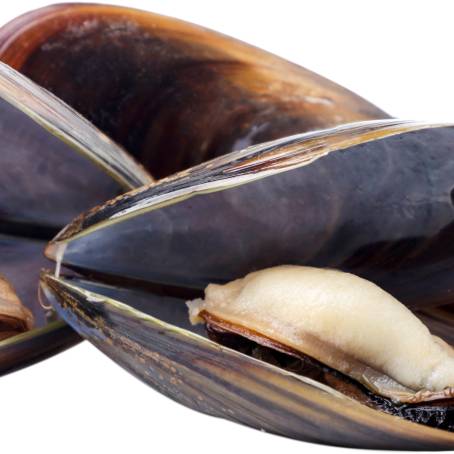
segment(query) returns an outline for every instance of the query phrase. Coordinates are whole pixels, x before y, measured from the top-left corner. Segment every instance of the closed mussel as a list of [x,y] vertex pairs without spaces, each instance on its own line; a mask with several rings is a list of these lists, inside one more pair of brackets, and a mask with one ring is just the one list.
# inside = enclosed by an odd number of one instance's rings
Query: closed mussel
[[62,4],[40,9],[15,19],[0,30],[0,59],[62,99],[127,150],[147,168],[154,177],[159,178],[223,154],[254,144],[306,131],[319,129],[353,121],[387,118],[383,111],[346,89],[314,73],[269,53],[219,33],[175,19],[135,9],[106,5],[84,4]]

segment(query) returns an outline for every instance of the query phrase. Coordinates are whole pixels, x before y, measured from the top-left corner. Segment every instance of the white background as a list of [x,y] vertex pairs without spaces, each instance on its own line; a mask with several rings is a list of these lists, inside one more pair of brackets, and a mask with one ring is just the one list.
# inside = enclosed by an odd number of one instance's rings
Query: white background
[[[371,0],[367,1],[236,1],[232,0],[202,1],[111,1],[107,3],[128,5],[180,18],[212,28],[268,50],[311,69],[345,86],[373,102],[394,116],[403,118],[454,121],[454,1]],[[0,378],[0,451],[6,453],[105,453],[192,452],[216,454],[254,451],[262,454],[283,452],[290,454],[309,450],[320,453],[341,452],[339,448],[320,446],[284,439],[200,414],[176,404],[141,383],[85,342],[66,352],[32,367]],[[45,1],[7,1],[0,2],[0,22],[3,23],[28,10],[46,5]]]

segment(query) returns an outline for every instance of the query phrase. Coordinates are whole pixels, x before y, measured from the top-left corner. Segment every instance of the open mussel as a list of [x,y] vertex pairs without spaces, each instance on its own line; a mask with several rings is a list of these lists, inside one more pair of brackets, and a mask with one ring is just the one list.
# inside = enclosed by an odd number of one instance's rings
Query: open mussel
[[[36,281],[40,270],[46,263],[42,253],[45,243],[76,215],[125,191],[151,181],[153,176],[160,177],[250,144],[346,122],[388,117],[385,113],[353,93],[305,69],[229,37],[177,20],[133,9],[91,4],[61,4],[33,11],[15,19],[0,29],[0,60],[29,78],[21,77],[11,69],[2,66],[0,97],[0,137],[2,141],[2,163],[7,170],[0,178],[0,248],[2,259],[0,270],[13,285],[24,304],[33,311],[35,319],[34,334],[42,328],[53,333],[52,345],[46,347],[47,354],[79,338],[59,321],[51,325],[63,331],[62,336],[48,327],[49,317],[38,302]],[[0,373],[24,364],[30,355],[36,360],[45,344],[29,333],[27,352],[11,349],[12,339],[8,340],[8,354],[0,347]],[[38,85],[43,87],[71,106],[106,134],[101,133]],[[112,140],[124,146],[148,171],[134,162]]]
[[417,403],[454,398],[454,349],[441,339],[431,334],[424,324],[411,311],[390,295],[372,283],[351,274],[329,269],[289,265],[269,268],[251,273],[244,277],[223,285],[209,284],[205,291],[205,299],[198,299],[188,302],[191,323],[206,323],[211,330],[236,334],[256,342],[260,345],[300,358],[308,356],[353,379],[374,393],[398,403]]
[[451,176],[454,162],[451,158],[454,127],[386,120],[355,124],[324,131],[299,135],[247,149],[190,169],[156,184],[136,190],[80,216],[60,233],[47,249],[48,256],[54,259],[64,251],[63,264],[109,277],[140,282],[203,290],[210,282],[227,282],[256,270],[283,264],[307,265],[342,269],[373,281],[411,308],[426,308],[450,303],[452,287],[450,237],[454,212],[451,192],[454,186]]
[[34,321],[33,314],[20,301],[14,289],[6,279],[0,276],[0,341],[4,339],[26,331],[32,328]]
[[[47,246],[46,255],[75,273],[72,277],[48,272],[42,275],[42,289],[59,314],[73,327],[121,365],[168,396],[195,409],[289,437],[346,446],[403,449],[445,449],[454,447],[452,385],[450,378],[434,386],[430,361],[413,367],[427,370],[425,381],[405,376],[403,346],[424,338],[430,348],[452,357],[452,284],[453,252],[450,248],[454,215],[452,198],[454,126],[385,120],[359,123],[294,136],[259,145],[212,160],[154,184],[130,192],[76,218]],[[410,318],[387,327],[397,320],[394,312],[389,318],[375,305],[376,330],[392,331],[397,356],[388,351],[377,361],[370,355],[382,351],[381,338],[371,338],[363,358],[354,355],[356,367],[329,352],[326,336],[309,351],[296,349],[249,320],[243,307],[234,319],[218,313],[198,312],[209,328],[190,324],[185,302],[202,297],[208,284],[224,285],[258,271],[284,265],[334,269],[354,274],[347,296],[366,278],[363,304],[368,307],[382,291],[389,304]],[[374,320],[356,312],[363,335],[374,324]],[[334,281],[331,276],[318,286],[321,300]],[[282,311],[293,306],[281,301]],[[225,314],[235,307],[226,302]],[[419,357],[416,349],[410,365]],[[284,330],[276,323],[275,332]],[[382,362],[393,365],[385,370]],[[443,339],[438,341],[427,330]]]

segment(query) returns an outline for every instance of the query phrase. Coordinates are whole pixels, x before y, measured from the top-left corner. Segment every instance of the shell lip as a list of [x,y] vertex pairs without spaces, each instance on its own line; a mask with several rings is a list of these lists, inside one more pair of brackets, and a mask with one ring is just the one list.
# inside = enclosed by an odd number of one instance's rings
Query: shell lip
[[[114,309],[128,312],[128,316],[151,322],[157,323],[167,330],[171,330],[195,338],[218,348],[225,348],[238,354],[242,353],[180,327],[171,324],[137,309],[125,303],[79,287],[76,282],[71,282],[72,276],[63,276],[57,275],[49,270],[43,270],[40,277],[40,284],[44,293],[49,300],[54,305],[52,296],[58,286],[82,293],[90,304],[106,303]],[[437,401],[450,401],[454,396],[454,390],[450,388],[437,392],[425,390],[414,391],[396,382],[396,389],[386,393],[379,389],[374,381],[374,375],[370,372],[377,373],[369,367],[363,379],[359,381],[357,376],[352,377],[342,371],[338,372],[348,377],[374,394],[379,395],[391,401],[396,405],[404,404],[415,405]],[[250,329],[227,322],[204,310],[193,314],[207,324],[223,331],[241,336],[258,344],[297,358],[311,357],[305,353],[283,344]],[[290,373],[301,379],[307,379],[313,381],[311,378],[292,373],[278,367],[284,373]],[[324,364],[319,358],[312,357],[314,360]],[[339,392],[332,388],[333,392]],[[258,360],[264,364],[268,364]],[[341,393],[344,397],[348,397]]]
[[58,247],[56,242],[52,241],[51,240],[46,246],[44,250],[44,254],[48,259],[56,261]]
[[[105,295],[90,291],[78,286],[75,282],[71,282],[71,277],[63,276],[57,276],[50,270],[42,269],[40,276],[40,286],[45,296],[54,307],[63,306],[61,302],[54,298],[62,289],[82,295],[87,304],[93,307],[107,305],[110,310],[124,313],[128,318],[140,320],[145,323],[152,323],[157,325],[166,332],[172,332],[197,342],[202,342],[206,348],[217,352],[222,351],[226,351],[232,354],[244,357],[253,362],[258,362],[261,366],[274,369],[287,376],[291,376],[300,381],[306,382],[330,394],[333,394],[348,401],[357,402],[336,390],[313,379],[284,370],[273,365],[253,358],[238,351],[222,345],[196,333],[164,321],[149,314],[120,301]],[[76,301],[71,299],[64,299],[66,303],[72,304]],[[73,328],[77,330],[79,334],[83,336],[84,334],[78,330],[76,325],[70,324]],[[81,315],[79,311],[76,312]]]
[[256,145],[219,157],[156,182],[142,186],[115,198],[79,216],[54,238],[53,242],[68,242],[107,226],[142,214],[201,194],[220,191],[293,169],[308,165],[332,152],[339,151],[361,144],[423,129],[454,127],[452,123],[433,123],[407,120],[386,119],[357,122],[320,130],[303,133]]
[[[56,277],[48,271],[42,273],[41,280],[44,290],[52,299],[52,303],[63,317],[77,332],[100,348],[103,344],[108,349],[103,351],[127,369],[129,363],[122,359],[131,352],[122,349],[135,340],[140,338],[141,348],[146,349],[144,342],[153,338],[153,332],[163,336],[177,348],[177,341],[188,345],[192,353],[196,347],[209,356],[213,355],[220,360],[219,354],[227,360],[241,361],[242,367],[235,372],[242,374],[243,367],[246,374],[252,371],[254,377],[260,380],[261,385],[269,382],[274,391],[283,383],[287,383],[289,387],[282,396],[293,397],[306,404],[313,402],[330,409],[329,411],[353,421],[366,421],[371,428],[379,424],[383,434],[406,434],[405,438],[414,436],[422,441],[427,437],[434,437],[441,446],[454,444],[453,433],[438,427],[416,424],[414,420],[408,420],[366,405],[345,393],[317,380],[277,366],[253,357],[188,330],[162,321],[131,306],[111,297],[79,287],[76,282],[72,282],[64,276]],[[119,335],[118,342],[112,343],[113,336]],[[150,344],[151,351],[156,351],[157,347]],[[137,330],[128,335],[134,325]],[[167,350],[163,350],[162,355],[166,358]],[[201,374],[197,364],[197,377]],[[215,369],[222,375],[222,370]],[[219,363],[215,360],[214,367]],[[125,344],[119,339],[125,339]],[[140,377],[147,382],[146,377]],[[104,336],[108,337],[103,341]]]
[[[395,404],[420,404],[435,401],[451,401],[454,397],[454,387],[448,387],[438,391],[432,391],[424,389],[414,390],[402,385],[383,373],[359,362],[355,358],[342,354],[341,363],[349,364],[348,368],[337,371],[367,388],[371,392],[391,400]],[[295,349],[249,328],[224,320],[204,309],[197,311],[197,300],[194,304],[188,303],[193,323],[203,321],[207,326],[243,337],[260,345],[302,360],[308,356],[325,365],[322,358],[316,357],[309,353],[313,348],[306,352]],[[334,347],[325,345],[328,351],[328,356],[335,357],[338,353]],[[311,339],[312,336],[305,336],[306,342],[320,344],[320,339]],[[326,364],[329,368],[338,369],[330,364]],[[359,368],[359,373],[355,372],[355,368]],[[386,386],[381,386],[384,380]]]
[[[0,62],[0,97],[4,102],[23,114],[49,134],[54,136],[71,149],[88,160],[91,165],[100,167],[102,171],[118,184],[118,188],[129,189],[153,181],[145,169],[103,133],[61,100],[20,73],[7,64]],[[27,315],[25,323],[6,334],[6,328],[0,336],[0,374],[36,361],[50,355],[60,349],[73,345],[80,339],[75,333],[60,322],[54,322],[46,318],[44,327],[32,326]],[[47,224],[48,220],[42,218],[37,221],[24,220],[10,213],[0,226],[3,234],[10,235],[26,240],[32,239],[49,240],[62,226]],[[8,44],[0,43],[3,47]]]
[[100,167],[123,187],[129,190],[140,185],[152,182],[153,180],[146,170],[108,137],[90,123],[73,109],[47,90],[37,85],[25,76],[4,63],[0,62],[0,97],[7,102],[23,112],[51,134],[70,145],[75,151],[82,154],[91,159],[94,164]]

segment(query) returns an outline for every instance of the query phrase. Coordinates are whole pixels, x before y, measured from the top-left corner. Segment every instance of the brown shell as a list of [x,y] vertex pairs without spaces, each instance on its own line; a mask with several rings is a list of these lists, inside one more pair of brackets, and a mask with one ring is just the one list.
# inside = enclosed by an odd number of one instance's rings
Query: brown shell
[[138,10],[113,6],[86,4],[63,4],[40,9],[15,19],[0,30],[0,59],[29,77],[61,98],[123,146],[148,168],[154,176],[161,177],[219,155],[257,143],[298,133],[355,121],[389,117],[384,112],[348,90],[314,73],[271,54],[216,32],[178,20]]

